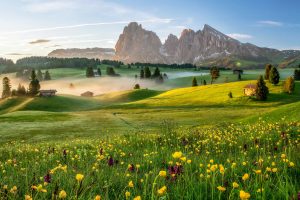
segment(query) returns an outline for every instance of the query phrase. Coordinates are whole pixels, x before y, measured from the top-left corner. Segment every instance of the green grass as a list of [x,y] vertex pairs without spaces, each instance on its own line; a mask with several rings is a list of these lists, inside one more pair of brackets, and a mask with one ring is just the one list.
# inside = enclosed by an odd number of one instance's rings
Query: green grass
[[[24,199],[25,194],[37,199],[50,199],[62,190],[66,191],[68,199],[94,199],[96,195],[101,195],[102,199],[125,199],[125,191],[131,192],[130,200],[139,195],[144,199],[238,199],[241,189],[250,194],[252,199],[295,199],[299,189],[300,165],[299,149],[300,113],[300,82],[296,83],[295,93],[291,95],[282,93],[282,85],[275,86],[268,84],[271,93],[265,103],[243,96],[243,87],[249,83],[254,83],[259,71],[249,72],[243,76],[244,81],[234,83],[236,76],[227,71],[218,80],[216,84],[203,86],[172,89],[165,92],[145,89],[116,92],[89,98],[63,95],[49,98],[12,98],[0,101],[0,196],[9,199]],[[81,79],[84,71],[71,69],[64,72],[59,69],[53,77],[59,79],[68,77]],[[169,79],[165,84],[174,87],[190,86],[192,76],[183,78]],[[172,175],[167,169],[177,164],[183,167],[183,173]],[[51,183],[44,185],[43,177],[51,171]],[[40,184],[48,191],[44,193],[30,188]],[[108,157],[120,161],[112,166],[108,166]],[[157,190],[164,186],[168,187],[162,196],[158,195]],[[76,181],[75,174],[84,174],[83,182]],[[172,153],[182,151],[182,158],[173,158]],[[160,170],[166,171],[167,177],[158,177]],[[227,188],[223,193],[217,189],[218,185]],[[244,181],[242,177],[247,172],[251,177]],[[232,182],[238,182],[239,188],[232,188]],[[131,180],[134,184],[133,189],[127,186]],[[229,90],[234,94],[232,100],[228,96]],[[133,171],[127,168],[132,164],[136,167]],[[10,191],[14,186],[18,186],[16,192]],[[133,71],[128,70],[127,76],[131,76]],[[224,167],[224,174],[221,173],[220,166]],[[67,156],[62,156],[65,149]],[[255,170],[262,170],[257,175]],[[257,190],[263,189],[262,193]]]

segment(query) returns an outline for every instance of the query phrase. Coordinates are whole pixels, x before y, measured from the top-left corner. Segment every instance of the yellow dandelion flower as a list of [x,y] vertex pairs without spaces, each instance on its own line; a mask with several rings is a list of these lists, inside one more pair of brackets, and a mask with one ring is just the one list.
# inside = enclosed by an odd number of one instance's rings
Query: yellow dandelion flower
[[174,152],[172,156],[173,156],[173,158],[177,159],[182,157],[182,152]]
[[133,188],[134,186],[133,180],[132,182],[131,180],[128,184],[128,187]]
[[84,176],[85,175],[80,174],[76,174],[76,179],[79,183],[80,182],[83,180]]
[[226,191],[226,188],[221,186],[218,186],[217,189],[222,192]]
[[101,200],[101,196],[100,195],[96,195],[95,199],[93,200]]
[[167,189],[167,188],[168,187],[164,186],[157,191],[158,195],[162,196],[166,193]]
[[240,192],[240,198],[241,200],[245,200],[249,199],[251,195],[248,193],[242,190]]
[[63,190],[61,190],[59,194],[59,198],[61,199],[65,199],[67,197],[67,193]]
[[239,186],[240,185],[236,182],[233,182],[232,186],[233,184],[233,188],[238,188]]
[[167,172],[165,171],[160,171],[159,174],[160,177],[166,177],[167,176]]
[[273,172],[275,173],[279,170],[277,168],[273,168],[272,171]]
[[32,200],[32,197],[29,195],[25,195],[25,200]]
[[137,196],[132,200],[141,200],[141,196]]
[[125,194],[126,199],[130,197],[131,195],[132,194],[128,191],[126,191]]
[[249,179],[249,174],[247,173],[245,174],[244,174],[242,178],[244,182],[245,181],[248,179]]

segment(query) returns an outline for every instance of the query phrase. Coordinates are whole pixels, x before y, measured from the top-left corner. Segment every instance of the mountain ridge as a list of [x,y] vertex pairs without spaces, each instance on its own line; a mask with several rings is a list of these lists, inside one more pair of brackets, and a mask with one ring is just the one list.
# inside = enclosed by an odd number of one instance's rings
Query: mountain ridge
[[[105,57],[108,59],[118,60],[127,63],[133,63],[137,62],[146,63],[153,63],[178,64],[189,63],[201,66],[222,65],[225,67],[231,67],[231,68],[250,65],[254,67],[263,65],[267,63],[279,64],[279,66],[286,67],[290,65],[290,63],[300,62],[300,51],[296,50],[287,50],[281,51],[273,48],[259,47],[250,43],[243,43],[221,32],[207,24],[204,25],[202,30],[195,31],[191,29],[184,29],[179,37],[178,37],[170,33],[168,37],[163,43],[155,32],[144,29],[140,23],[132,22],[125,26],[119,37],[114,50],[110,49],[111,52],[109,57]],[[51,52],[48,56],[52,56],[56,57],[55,53]],[[71,55],[75,56],[76,53]]]

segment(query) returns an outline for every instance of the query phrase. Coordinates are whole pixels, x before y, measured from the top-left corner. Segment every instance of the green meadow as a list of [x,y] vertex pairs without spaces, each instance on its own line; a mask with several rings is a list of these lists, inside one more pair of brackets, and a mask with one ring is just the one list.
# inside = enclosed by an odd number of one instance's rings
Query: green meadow
[[[89,98],[70,94],[59,94],[53,97],[12,97],[0,101],[0,197],[6,199],[100,199],[195,199],[296,199],[300,188],[299,132],[300,106],[300,82],[296,82],[294,94],[283,93],[283,81],[275,86],[267,82],[270,93],[266,102],[261,102],[252,97],[245,97],[243,91],[245,85],[256,82],[257,77],[265,72],[261,70],[245,70],[241,81],[237,81],[237,76],[230,71],[221,71],[221,76],[211,85],[208,71],[162,69],[162,73],[167,73],[169,77],[163,84],[136,90],[130,89],[99,94]],[[76,83],[87,84],[103,77],[85,78],[85,69],[53,69],[49,71],[52,76],[51,84],[64,80]],[[133,79],[135,74],[139,74],[139,70],[122,67],[116,70],[121,76]],[[282,80],[294,73],[292,69],[284,69],[280,71]],[[199,82],[206,80],[208,84],[190,88],[194,76]],[[103,74],[106,66],[101,66]],[[230,91],[234,98],[228,97]]]

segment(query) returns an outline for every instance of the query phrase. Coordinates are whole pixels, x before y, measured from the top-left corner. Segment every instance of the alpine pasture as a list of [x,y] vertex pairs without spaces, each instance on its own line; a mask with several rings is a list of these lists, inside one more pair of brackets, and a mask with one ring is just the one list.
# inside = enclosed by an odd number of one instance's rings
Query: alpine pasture
[[[288,94],[283,92],[283,80],[292,75],[292,69],[280,70],[281,80],[278,85],[267,84],[269,93],[267,101],[259,101],[252,97],[244,96],[243,89],[246,84],[255,84],[259,74],[263,75],[264,70],[244,70],[241,81],[236,80],[238,76],[227,70],[220,72],[220,77],[211,85],[209,71],[162,69],[169,77],[163,84],[143,83],[134,77],[140,70],[123,67],[115,70],[122,76],[110,78],[116,82],[116,90],[96,94],[94,97],[82,97],[67,90],[67,94],[60,93],[60,88],[68,88],[70,83],[74,83],[75,88],[86,83],[85,89],[97,87],[103,77],[86,78],[84,69],[51,69],[52,80],[44,84],[58,89],[58,95],[53,97],[11,97],[0,101],[0,199],[136,199],[291,199],[298,199],[300,184],[300,157],[299,153],[300,137],[300,83],[296,80],[294,93]],[[118,88],[123,85],[122,78],[131,79],[132,84],[122,91]],[[190,88],[194,76],[198,80],[199,86]],[[141,83],[141,89],[133,90],[134,83]],[[207,85],[200,84],[203,80],[207,80]],[[100,66],[103,72],[106,66]],[[232,92],[232,99],[227,95]],[[180,74],[187,74],[183,78]]]

